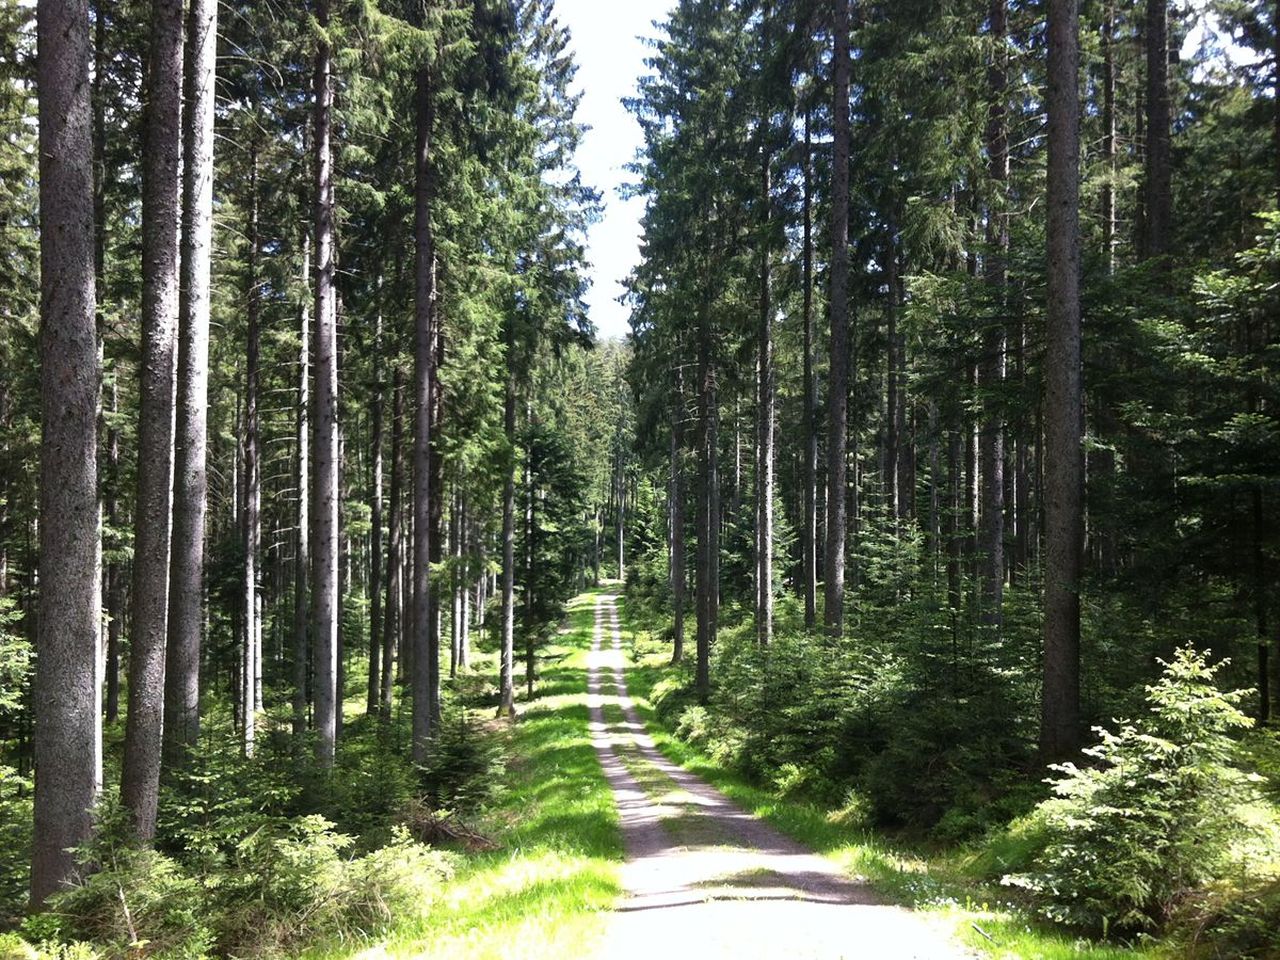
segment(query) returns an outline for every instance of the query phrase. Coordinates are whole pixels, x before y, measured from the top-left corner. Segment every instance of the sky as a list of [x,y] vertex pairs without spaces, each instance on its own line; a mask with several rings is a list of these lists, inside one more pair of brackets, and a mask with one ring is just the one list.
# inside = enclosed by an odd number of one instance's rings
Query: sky
[[629,309],[616,301],[623,292],[621,283],[639,260],[640,219],[645,205],[641,199],[621,200],[617,189],[632,178],[623,167],[634,159],[642,141],[641,129],[620,101],[634,93],[637,79],[647,71],[643,62],[649,51],[641,39],[659,34],[652,22],[665,20],[674,0],[558,0],[555,8],[558,19],[569,28],[578,65],[577,86],[584,94],[577,116],[591,127],[575,156],[585,183],[601,191],[604,206],[602,219],[589,230],[587,251],[593,283],[587,298],[590,318],[602,338],[622,338],[628,331]]

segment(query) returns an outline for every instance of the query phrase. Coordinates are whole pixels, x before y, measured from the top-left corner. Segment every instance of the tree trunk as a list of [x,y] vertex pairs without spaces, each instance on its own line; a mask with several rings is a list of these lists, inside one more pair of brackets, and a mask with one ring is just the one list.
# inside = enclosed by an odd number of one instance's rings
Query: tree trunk
[[330,45],[326,35],[329,25],[329,0],[317,0],[317,17],[320,33],[314,64],[314,216],[315,232],[314,425],[311,547],[313,551],[311,608],[313,625],[316,758],[322,769],[333,766],[337,737],[337,713],[342,707],[338,682],[339,580],[339,496],[338,378],[334,252],[334,195],[331,146],[333,89]]
[[404,394],[401,369],[397,365],[393,373],[392,466],[388,531],[386,621],[383,633],[384,647],[382,661],[381,710],[384,718],[389,720],[392,701],[394,651],[403,635],[402,540],[402,506],[405,472],[403,445]]
[[804,119],[802,312],[803,320],[803,411],[802,416],[804,440],[803,499],[803,517],[801,527],[802,571],[802,587],[805,627],[811,629],[816,625],[817,561],[817,488],[818,434],[816,422],[816,389],[814,372],[813,267],[812,209],[813,203],[811,112],[806,110]]
[[175,434],[173,533],[165,689],[165,738],[168,764],[178,764],[199,738],[199,678],[203,623],[204,543],[207,488],[207,412],[212,234],[213,141],[217,6],[215,0],[192,0],[188,14],[185,87],[181,285],[179,294],[178,405]]
[[309,310],[310,234],[304,227],[303,234],[301,268],[302,290],[300,304],[298,375],[295,446],[297,498],[296,509],[296,540],[294,580],[293,667],[292,734],[299,742],[306,730],[307,720],[309,667],[308,618],[308,581],[310,573],[310,409],[310,317]]
[[1169,234],[1172,224],[1171,163],[1171,113],[1168,78],[1169,46],[1168,17],[1168,0],[1147,0],[1145,31],[1147,67],[1146,92],[1146,144],[1144,182],[1144,232],[1143,255],[1148,258],[1163,257],[1169,251]]
[[413,571],[412,758],[417,764],[426,761],[433,725],[432,673],[439,665],[432,662],[430,639],[434,632],[430,577],[432,554],[432,466],[433,386],[435,359],[435,336],[436,258],[432,228],[431,140],[434,115],[432,76],[425,67],[418,72],[416,94],[415,207],[415,307],[413,495]]
[[982,505],[979,555],[981,582],[980,620],[983,624],[998,631],[1002,623],[1004,572],[1004,423],[1000,410],[1005,371],[1005,308],[1006,266],[1009,238],[1005,208],[1005,189],[1010,174],[1006,115],[1007,81],[1006,53],[1007,13],[1005,0],[991,0],[988,26],[994,49],[988,72],[989,103],[986,137],[991,196],[988,205],[988,252],[984,268],[994,315],[990,317],[982,336],[981,378],[983,419],[980,429],[980,448]]
[[1043,699],[1040,745],[1044,759],[1058,760],[1072,753],[1079,744],[1079,703],[1080,581],[1082,541],[1082,414],[1078,210],[1079,187],[1078,0],[1049,0],[1049,39],[1047,245],[1048,263],[1045,419],[1045,617]]
[[93,807],[101,786],[101,713],[97,663],[101,631],[97,467],[97,413],[101,375],[95,314],[93,188],[88,4],[82,0],[42,0],[37,6],[41,300],[41,414],[40,483],[38,652],[34,685],[36,779],[31,884],[32,903],[38,907],[73,875],[76,865],[73,849],[91,836]]
[[515,711],[514,702],[514,583],[515,481],[517,381],[514,369],[514,330],[508,333],[508,370],[504,404],[504,432],[507,448],[504,476],[502,511],[502,524],[500,678],[500,696],[499,715],[513,716]]
[[672,404],[671,447],[671,573],[673,616],[673,637],[672,664],[683,663],[684,649],[686,586],[685,504],[683,453],[685,404],[683,368],[678,353],[673,359],[675,386]]
[[120,795],[140,840],[149,841],[155,832],[162,744],[174,448],[174,405],[179,276],[179,214],[183,53],[183,0],[153,0],[146,101],[147,107],[143,153],[142,244],[142,351],[134,555],[134,614],[130,648],[129,699]]
[[849,0],[838,0],[833,7],[834,65],[832,200],[830,231],[831,248],[829,309],[830,321],[830,364],[828,410],[828,481],[824,599],[824,622],[829,636],[842,635],[845,578],[847,413],[849,369],[848,250],[850,120],[849,115]]
[[247,347],[246,356],[244,442],[244,487],[243,534],[244,565],[242,590],[244,625],[244,674],[242,686],[243,752],[246,757],[254,756],[256,733],[256,717],[259,706],[259,665],[260,627],[258,616],[259,582],[259,557],[261,541],[261,480],[258,400],[259,386],[261,293],[257,265],[259,251],[257,177],[257,144],[249,146],[249,191],[246,233],[246,279]]
[[695,684],[700,700],[705,703],[710,696],[710,654],[716,638],[718,611],[719,508],[718,440],[713,342],[709,304],[703,304],[700,324],[698,356],[699,370],[699,497],[697,523],[698,550],[696,607],[697,617]]
[[774,608],[773,585],[774,453],[775,424],[775,371],[772,323],[773,308],[770,270],[771,188],[768,152],[762,149],[760,183],[763,207],[761,220],[759,328],[758,332],[759,402],[758,406],[757,521],[758,544],[756,562],[757,592],[756,626],[758,643],[765,647],[772,641]]
[[1117,172],[1116,74],[1115,51],[1115,0],[1106,0],[1103,29],[1103,156],[1105,167],[1101,198],[1104,259],[1107,275],[1113,274],[1115,266],[1116,229],[1116,197],[1115,180]]
[[[443,457],[440,451],[440,439],[443,433],[443,395],[438,373],[444,362],[445,341],[438,303],[438,294],[433,292],[432,330],[430,483],[431,497],[429,514],[430,526],[429,540],[431,569],[437,569],[444,559],[445,539],[443,529],[445,487],[443,469]],[[440,655],[442,628],[442,607],[440,590],[433,585],[429,593],[430,612],[427,641],[429,672],[428,696],[431,712],[433,728],[439,724],[441,704],[441,686]],[[433,275],[433,291],[438,289],[438,278]]]
[[898,530],[897,519],[900,514],[899,472],[901,432],[898,339],[898,305],[896,297],[897,279],[897,254],[895,229],[890,217],[884,262],[887,292],[886,309],[886,354],[887,358],[884,462],[882,472],[886,513],[891,520],[894,529]]
[[[115,724],[119,718],[121,641],[125,609],[126,578],[119,562],[112,560],[107,568],[108,639],[107,643],[105,687],[107,724]],[[121,485],[120,456],[120,430],[113,424],[108,432],[108,494],[106,502],[106,513],[110,527],[115,528],[119,519],[119,497]],[[118,385],[114,377],[111,386],[111,412],[114,418],[119,412]]]
[[472,559],[475,542],[466,497],[460,493],[458,501],[460,514],[459,521],[459,585],[460,589],[458,657],[458,670],[464,672],[469,668],[470,652],[470,635],[473,613],[471,608],[473,568]]
[[370,509],[371,518],[368,590],[370,610],[369,666],[366,711],[370,716],[380,709],[382,672],[381,666],[383,619],[381,573],[382,569],[383,483],[383,409],[384,405],[383,322],[381,298],[382,280],[380,275],[377,282],[379,300],[376,309],[373,350],[374,378],[372,405],[372,417]]

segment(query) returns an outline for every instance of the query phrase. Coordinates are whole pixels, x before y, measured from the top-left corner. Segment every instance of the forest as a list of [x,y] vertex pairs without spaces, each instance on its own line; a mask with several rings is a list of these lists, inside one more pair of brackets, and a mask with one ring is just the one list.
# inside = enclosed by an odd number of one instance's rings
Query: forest
[[589,293],[607,282],[591,233],[617,206],[581,170],[587,123],[568,0],[0,0],[0,960],[679,957],[1280,959],[1280,219],[1280,1],[1260,0],[661,0],[639,75],[618,77],[639,147],[617,191],[641,209],[634,262],[621,285],[629,332],[602,330]]

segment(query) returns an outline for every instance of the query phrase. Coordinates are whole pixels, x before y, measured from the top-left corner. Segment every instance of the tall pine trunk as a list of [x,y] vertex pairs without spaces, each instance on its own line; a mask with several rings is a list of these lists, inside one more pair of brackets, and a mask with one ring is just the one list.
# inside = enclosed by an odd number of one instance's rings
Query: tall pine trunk
[[242,593],[244,628],[243,637],[242,724],[244,756],[254,756],[257,712],[260,707],[259,680],[260,647],[259,598],[261,527],[261,450],[258,407],[259,393],[261,291],[258,276],[259,239],[257,169],[257,146],[253,143],[249,149],[249,169],[245,295],[247,307],[247,340],[245,386],[244,453],[244,505],[242,527],[244,558]]
[[759,395],[758,411],[757,516],[757,552],[756,563],[757,597],[756,622],[758,643],[764,647],[772,641],[774,608],[773,583],[774,455],[775,423],[775,371],[773,333],[773,310],[770,257],[771,205],[771,185],[768,151],[762,148],[760,182],[762,209],[760,229],[760,291],[758,339]]
[[514,329],[508,332],[508,370],[504,401],[504,434],[507,447],[502,496],[500,631],[500,694],[499,715],[514,716],[514,581],[516,414],[518,395],[513,353],[515,346]]
[[434,632],[430,577],[432,557],[432,461],[433,379],[435,360],[435,334],[436,258],[432,228],[431,140],[434,117],[432,77],[428,68],[418,72],[416,95],[415,203],[415,331],[414,346],[413,559],[412,755],[415,762],[425,762],[433,729],[434,704],[431,681],[439,663],[433,663],[430,639]]
[[1147,75],[1146,80],[1146,144],[1143,192],[1144,202],[1143,255],[1149,258],[1162,257],[1168,252],[1172,217],[1171,167],[1171,114],[1168,72],[1169,55],[1168,0],[1147,0],[1145,30]]
[[397,364],[393,374],[392,450],[392,470],[389,497],[386,620],[383,630],[382,676],[380,709],[384,718],[389,720],[392,703],[393,665],[395,652],[403,635],[402,540],[402,508],[405,473],[403,444],[404,402],[404,391],[400,369]]
[[699,432],[698,442],[699,478],[697,525],[698,554],[696,576],[696,602],[697,618],[695,683],[699,698],[705,703],[710,697],[710,654],[716,638],[718,613],[719,506],[718,439],[713,342],[709,304],[703,304],[699,329],[698,352],[698,410]]
[[1048,271],[1047,341],[1045,365],[1045,608],[1041,752],[1046,759],[1061,759],[1079,746],[1079,676],[1080,610],[1079,586],[1083,535],[1082,500],[1083,455],[1079,267],[1079,72],[1078,0],[1049,0],[1047,243]]
[[308,582],[310,573],[310,341],[309,285],[310,269],[310,233],[304,228],[301,261],[302,288],[299,312],[299,336],[297,405],[295,427],[295,459],[297,498],[296,504],[294,586],[292,734],[299,742],[306,730],[307,718],[309,669],[308,616]]
[[813,367],[814,355],[813,290],[813,241],[812,220],[813,190],[811,115],[807,108],[804,117],[802,315],[803,329],[803,401],[802,424],[804,437],[803,494],[803,515],[801,528],[802,584],[805,627],[812,629],[816,624],[817,561],[817,487],[818,441],[815,376]]
[[829,635],[840,636],[842,632],[845,585],[847,413],[849,368],[848,247],[850,122],[849,113],[849,0],[837,0],[833,8],[832,26],[834,46],[834,63],[832,185],[830,232],[831,258],[829,270],[830,366],[828,397],[828,486],[825,547],[824,622]]
[[72,876],[77,866],[73,849],[89,838],[92,828],[91,812],[101,786],[101,718],[97,662],[101,631],[97,462],[97,417],[101,372],[95,317],[93,172],[89,70],[91,53],[88,8],[85,0],[40,0],[37,7],[41,299],[40,352],[41,413],[38,648],[34,688],[36,777],[31,880],[32,903],[38,906]]
[[982,357],[979,369],[983,400],[979,448],[982,502],[979,553],[981,591],[980,622],[998,630],[1002,622],[1004,576],[1004,461],[1005,457],[1004,430],[1000,393],[1004,385],[1006,340],[1005,323],[1006,262],[1009,239],[1005,209],[1005,189],[1009,174],[1009,158],[1006,114],[1007,80],[1006,55],[1007,19],[1006,0],[990,0],[988,27],[993,50],[988,72],[989,103],[986,134],[989,186],[987,237],[988,250],[984,268],[992,311],[982,335]]
[[203,622],[204,544],[207,491],[207,425],[212,228],[214,97],[217,30],[217,0],[191,0],[187,25],[185,88],[186,111],[183,117],[183,204],[181,255],[182,282],[179,297],[178,402],[175,435],[173,529],[165,689],[165,740],[169,764],[178,763],[199,738],[199,677]]
[[674,390],[672,404],[671,445],[671,579],[673,614],[673,635],[672,664],[683,663],[684,647],[686,592],[685,495],[683,452],[685,407],[683,367],[678,352],[673,359],[674,375]]
[[381,660],[383,644],[382,636],[384,620],[382,603],[383,499],[384,394],[383,323],[381,296],[382,280],[380,275],[377,284],[379,298],[376,308],[373,351],[374,377],[372,404],[371,470],[370,487],[370,556],[368,586],[370,614],[369,665],[366,711],[370,716],[380,709],[382,675]]
[[162,745],[174,454],[174,415],[179,275],[179,215],[183,54],[183,0],[153,0],[151,46],[147,77],[142,196],[142,350],[134,554],[133,627],[130,639],[129,697],[120,795],[139,838],[148,842],[155,832]]
[[333,766],[337,737],[337,711],[341,709],[341,692],[338,686],[339,574],[339,550],[338,531],[339,495],[338,381],[334,247],[334,199],[331,138],[332,130],[332,54],[327,35],[329,24],[329,0],[317,0],[317,19],[320,30],[314,66],[313,110],[315,271],[313,464],[312,477],[312,588],[311,602],[314,657],[315,741],[316,759],[323,768]]

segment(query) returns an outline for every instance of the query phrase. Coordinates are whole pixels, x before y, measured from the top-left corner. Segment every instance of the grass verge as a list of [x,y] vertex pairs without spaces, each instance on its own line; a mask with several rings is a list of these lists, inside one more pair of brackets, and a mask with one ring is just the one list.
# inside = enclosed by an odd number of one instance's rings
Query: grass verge
[[465,855],[454,875],[417,917],[403,919],[384,940],[358,949],[332,947],[307,953],[308,960],[377,960],[381,958],[432,958],[436,960],[537,960],[587,955],[603,934],[608,915],[621,893],[618,871],[624,851],[614,803],[590,740],[586,691],[586,654],[591,644],[595,593],[578,596],[569,607],[569,630],[544,652],[539,698],[525,707],[510,731],[509,787],[498,804],[486,814],[480,828],[500,844],[498,851]]

